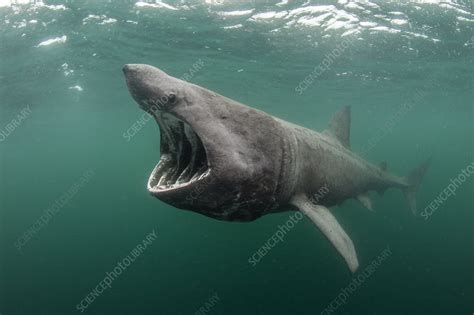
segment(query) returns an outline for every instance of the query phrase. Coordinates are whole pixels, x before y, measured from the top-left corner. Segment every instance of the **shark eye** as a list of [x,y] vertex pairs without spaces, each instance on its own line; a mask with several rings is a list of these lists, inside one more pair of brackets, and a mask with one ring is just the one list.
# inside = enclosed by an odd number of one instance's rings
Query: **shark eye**
[[172,105],[173,105],[177,102],[177,98],[175,94],[174,93],[170,93],[168,96],[168,103]]

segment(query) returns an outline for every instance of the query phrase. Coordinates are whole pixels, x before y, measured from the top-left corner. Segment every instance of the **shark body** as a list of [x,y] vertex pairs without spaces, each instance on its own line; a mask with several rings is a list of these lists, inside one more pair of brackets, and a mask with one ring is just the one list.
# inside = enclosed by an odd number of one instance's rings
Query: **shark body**
[[[367,193],[372,190],[381,193],[392,187],[400,188],[404,193],[412,211],[416,213],[415,193],[429,164],[428,159],[406,177],[399,177],[388,172],[385,165],[377,166],[361,158],[350,150],[350,107],[345,107],[334,116],[327,130],[321,133],[290,123],[232,100],[209,90],[173,77],[152,66],[139,64],[129,64],[123,68],[130,93],[141,108],[152,115],[160,127],[160,161],[151,174],[147,186],[148,191],[157,198],[178,208],[194,211],[216,219],[230,221],[251,221],[267,214],[291,210],[300,210],[312,221],[334,246],[346,262],[350,270],[354,272],[359,266],[357,255],[352,241],[328,208],[351,198],[358,200],[371,211],[372,205]],[[324,195],[318,194],[324,186]]]

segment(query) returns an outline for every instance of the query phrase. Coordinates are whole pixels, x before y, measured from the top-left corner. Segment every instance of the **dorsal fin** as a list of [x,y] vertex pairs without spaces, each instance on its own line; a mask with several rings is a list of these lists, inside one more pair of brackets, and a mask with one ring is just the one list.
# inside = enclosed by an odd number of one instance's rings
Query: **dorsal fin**
[[384,161],[380,163],[380,167],[382,171],[387,171],[388,167],[387,168],[387,163],[388,162]]
[[330,134],[334,136],[338,140],[339,140],[342,145],[349,149],[350,147],[350,131],[351,113],[350,106],[344,106],[341,110],[334,115],[329,125],[329,129],[328,130]]

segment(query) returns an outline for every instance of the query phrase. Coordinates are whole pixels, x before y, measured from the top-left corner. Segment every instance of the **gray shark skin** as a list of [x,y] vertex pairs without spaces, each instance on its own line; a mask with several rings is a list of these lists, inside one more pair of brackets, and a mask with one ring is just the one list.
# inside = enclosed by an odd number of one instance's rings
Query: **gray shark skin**
[[[410,208],[416,214],[415,194],[428,167],[428,159],[406,177],[399,177],[386,171],[386,167],[373,165],[350,151],[350,107],[345,107],[335,115],[326,131],[319,133],[274,117],[266,113],[244,105],[206,89],[173,77],[152,66],[139,64],[127,64],[123,69],[130,93],[140,107],[154,117],[160,128],[160,161],[149,177],[147,188],[152,195],[177,208],[189,210],[220,220],[233,221],[252,221],[266,214],[299,209],[319,228],[345,260],[350,270],[354,272],[359,265],[353,242],[339,224],[328,208],[351,198],[357,199],[366,207],[373,210],[367,192],[372,190],[382,193],[390,187],[400,188],[405,194]],[[317,195],[323,186],[325,195]]]

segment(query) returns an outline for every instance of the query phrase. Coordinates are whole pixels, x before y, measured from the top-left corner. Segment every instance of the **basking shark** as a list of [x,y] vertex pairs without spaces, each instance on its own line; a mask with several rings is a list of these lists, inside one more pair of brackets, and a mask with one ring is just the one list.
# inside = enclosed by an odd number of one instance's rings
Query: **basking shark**
[[282,120],[206,89],[171,76],[152,66],[141,64],[127,64],[123,69],[130,93],[141,108],[154,117],[160,127],[160,160],[149,177],[147,188],[152,195],[172,206],[197,212],[212,218],[228,221],[251,221],[267,214],[291,210],[300,210],[311,220],[333,245],[346,262],[352,272],[356,271],[359,265],[353,242],[328,208],[351,198],[358,199],[367,209],[373,209],[368,191],[383,192],[392,186],[401,189],[405,195],[410,209],[416,214],[415,196],[423,176],[429,165],[429,160],[424,161],[405,178],[388,173],[385,164],[379,166],[369,163],[350,150],[350,107],[343,107],[333,118],[327,130],[320,133]]

